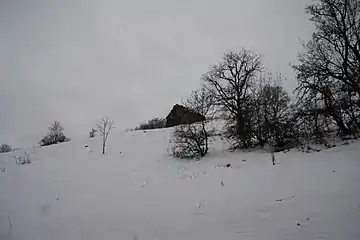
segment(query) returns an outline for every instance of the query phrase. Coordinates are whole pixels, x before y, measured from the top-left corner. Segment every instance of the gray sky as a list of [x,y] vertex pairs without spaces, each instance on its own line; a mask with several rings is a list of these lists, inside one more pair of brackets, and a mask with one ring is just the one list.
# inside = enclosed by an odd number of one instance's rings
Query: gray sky
[[0,143],[8,143],[19,146],[36,144],[47,131],[47,127],[55,120],[59,120],[65,128],[65,134],[74,139],[86,138],[89,131],[103,115],[107,115],[114,120],[117,130],[135,126],[139,123],[156,116],[166,116],[173,105],[188,95],[190,91],[200,86],[200,76],[207,71],[209,65],[217,62],[225,52],[231,50],[235,51],[245,47],[264,55],[264,64],[270,71],[283,73],[288,79],[284,84],[289,90],[297,84],[289,64],[295,61],[297,52],[302,49],[299,39],[308,40],[313,29],[304,12],[304,8],[309,0],[123,0],[0,0]]

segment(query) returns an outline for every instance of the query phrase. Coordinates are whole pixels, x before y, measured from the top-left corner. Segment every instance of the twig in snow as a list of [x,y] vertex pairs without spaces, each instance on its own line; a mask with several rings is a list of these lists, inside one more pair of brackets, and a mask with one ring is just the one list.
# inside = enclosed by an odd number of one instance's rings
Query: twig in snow
[[276,165],[276,161],[275,156],[273,152],[271,152],[271,156],[272,164],[275,165]]
[[192,175],[188,175],[189,177],[187,178],[191,179],[195,179],[196,178],[196,174],[197,173],[193,172]]
[[27,164],[30,164],[31,162],[31,160],[28,153],[25,151],[24,150],[25,160]]
[[12,220],[10,216],[8,216],[9,222],[8,236],[10,237],[11,236],[12,224],[13,226],[12,221]]
[[295,199],[295,196],[291,196],[291,197],[279,199],[275,200],[278,202],[280,202],[293,199],[294,197]]

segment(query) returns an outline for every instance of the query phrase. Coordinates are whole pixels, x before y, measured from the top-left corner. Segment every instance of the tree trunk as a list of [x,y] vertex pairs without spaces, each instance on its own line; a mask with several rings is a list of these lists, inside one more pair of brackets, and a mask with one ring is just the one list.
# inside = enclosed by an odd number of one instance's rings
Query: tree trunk
[[340,130],[343,134],[347,135],[351,134],[351,132],[346,126],[342,118],[334,111],[333,114],[333,118],[337,124]]
[[104,141],[103,140],[102,153],[103,154],[105,154],[105,146],[106,142]]
[[245,128],[245,125],[243,117],[241,114],[238,114],[237,118],[236,119],[236,133],[237,137],[240,141],[242,145],[242,147],[247,148],[248,148],[247,139]]
[[202,129],[205,136],[205,145],[204,156],[207,154],[208,150],[208,137],[207,132],[205,126],[205,121],[202,121]]

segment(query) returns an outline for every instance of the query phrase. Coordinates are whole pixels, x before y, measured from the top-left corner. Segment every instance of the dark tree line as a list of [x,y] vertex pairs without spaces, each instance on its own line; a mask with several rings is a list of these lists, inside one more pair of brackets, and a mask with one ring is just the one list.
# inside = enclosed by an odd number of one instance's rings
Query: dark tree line
[[145,123],[142,123],[138,126],[133,129],[134,131],[141,130],[158,129],[167,127],[166,126],[166,119],[164,118],[160,118],[156,117],[152,119]]
[[[296,101],[292,102],[288,93],[281,84],[281,75],[273,76],[265,72],[260,55],[246,49],[242,49],[238,52],[230,52],[225,54],[219,63],[211,66],[208,72],[203,75],[203,91],[211,100],[211,109],[226,122],[222,133],[232,144],[232,148],[248,148],[260,145],[270,144],[271,148],[280,150],[307,141],[316,140],[324,144],[327,134],[334,131],[343,136],[356,135],[360,128],[360,0],[319,0],[307,6],[306,11],[315,27],[312,39],[304,44],[304,51],[298,55],[298,64],[293,66],[298,84],[295,90],[296,96]],[[206,125],[203,121],[202,126],[193,124],[177,127],[174,132],[174,140],[182,151],[175,152],[175,156],[180,157],[184,156],[201,157],[205,155],[208,150]],[[190,99],[202,96],[198,91],[191,95]],[[197,104],[191,104],[186,107],[190,108]]]

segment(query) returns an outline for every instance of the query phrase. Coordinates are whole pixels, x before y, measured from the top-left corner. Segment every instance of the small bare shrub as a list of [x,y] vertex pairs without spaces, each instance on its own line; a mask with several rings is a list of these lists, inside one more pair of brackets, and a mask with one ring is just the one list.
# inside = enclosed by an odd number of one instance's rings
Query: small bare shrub
[[47,146],[60,143],[63,142],[67,142],[71,140],[71,139],[65,136],[63,132],[64,130],[64,129],[60,123],[60,122],[55,121],[52,125],[52,126],[48,128],[49,130],[48,134],[40,141],[40,146]]
[[188,109],[205,117],[201,122],[197,123],[192,123],[178,126],[174,128],[173,134],[171,150],[174,157],[183,159],[200,158],[204,157],[208,153],[209,147],[209,143],[214,135],[214,130],[210,129],[210,131],[206,125],[207,121],[213,113],[214,100],[211,94],[204,88],[194,91],[190,96],[185,102],[184,104]]
[[98,130],[93,128],[89,133],[89,138],[94,138],[96,134],[97,131]]
[[0,144],[0,153],[11,152],[12,151],[12,147],[10,145],[6,144],[2,144],[1,146]]

